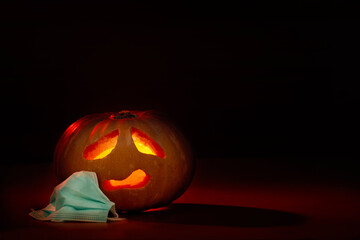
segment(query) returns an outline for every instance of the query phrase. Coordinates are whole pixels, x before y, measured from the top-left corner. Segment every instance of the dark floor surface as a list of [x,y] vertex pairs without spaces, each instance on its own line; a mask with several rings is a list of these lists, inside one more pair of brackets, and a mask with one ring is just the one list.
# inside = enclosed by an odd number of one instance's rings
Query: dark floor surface
[[0,239],[191,239],[324,239],[328,240],[335,239],[360,239],[360,194],[357,182],[353,181],[351,177],[335,177],[330,174],[323,174],[321,165],[311,170],[290,165],[281,167],[272,165],[270,160],[237,159],[245,163],[241,169],[234,169],[221,159],[201,159],[198,163],[196,174],[190,188],[170,206],[158,210],[132,214],[123,214],[126,220],[114,223],[53,223],[34,220],[28,214],[31,208],[40,209],[48,204],[50,195],[56,183],[50,164],[28,164],[4,166],[1,178],[1,218]]

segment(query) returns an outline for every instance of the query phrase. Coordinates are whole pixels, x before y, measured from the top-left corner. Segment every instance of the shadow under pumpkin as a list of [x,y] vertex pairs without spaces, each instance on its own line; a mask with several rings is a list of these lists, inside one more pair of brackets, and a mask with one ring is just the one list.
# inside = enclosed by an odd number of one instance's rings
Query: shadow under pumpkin
[[307,220],[306,217],[298,214],[281,211],[258,208],[244,207],[221,205],[195,204],[182,204],[176,203],[163,208],[142,212],[132,212],[119,214],[121,217],[125,217],[128,221],[151,222],[164,223],[183,224],[217,226],[238,227],[262,227],[285,226],[291,226],[304,224]]

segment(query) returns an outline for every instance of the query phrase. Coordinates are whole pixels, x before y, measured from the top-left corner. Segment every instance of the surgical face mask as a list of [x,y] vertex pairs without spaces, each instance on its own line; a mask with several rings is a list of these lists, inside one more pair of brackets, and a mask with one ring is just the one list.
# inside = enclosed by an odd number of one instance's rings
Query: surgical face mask
[[[50,198],[50,204],[43,209],[38,211],[32,210],[29,215],[38,220],[49,220],[55,222],[71,221],[94,222],[118,221],[121,220],[115,210],[115,204],[108,199],[99,188],[96,173],[84,171],[74,173],[62,183],[56,186]],[[114,217],[108,217],[108,215],[112,215]]]

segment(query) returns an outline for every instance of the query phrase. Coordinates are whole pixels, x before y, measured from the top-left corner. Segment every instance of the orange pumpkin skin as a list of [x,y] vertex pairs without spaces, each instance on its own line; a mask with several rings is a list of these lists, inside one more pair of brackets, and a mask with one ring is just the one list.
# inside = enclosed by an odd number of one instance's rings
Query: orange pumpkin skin
[[[152,112],[123,111],[118,113],[108,113],[88,115],[78,120],[68,127],[58,142],[54,156],[54,164],[56,175],[59,181],[63,181],[74,172],[83,170],[96,172],[100,188],[108,198],[116,204],[116,209],[122,211],[137,211],[160,207],[170,203],[181,195],[189,186],[194,173],[194,162],[188,142],[176,127],[168,121]],[[115,148],[106,156],[100,159],[92,160],[85,159],[85,149],[109,133],[116,133],[116,129],[118,136]],[[149,176],[149,180],[145,186],[137,188],[125,188],[110,190],[103,186],[106,181],[111,179],[120,180],[125,179],[137,169],[141,169]],[[140,130],[152,138],[162,149],[165,155],[161,157],[140,152],[135,145],[131,133],[133,128]]]

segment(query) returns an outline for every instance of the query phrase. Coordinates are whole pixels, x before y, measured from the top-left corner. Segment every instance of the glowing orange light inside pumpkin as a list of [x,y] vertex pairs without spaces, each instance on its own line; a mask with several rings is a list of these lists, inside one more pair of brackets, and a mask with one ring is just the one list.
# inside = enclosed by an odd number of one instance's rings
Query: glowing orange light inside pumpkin
[[115,147],[117,143],[119,133],[118,130],[114,130],[101,138],[87,147],[86,148],[83,153],[83,157],[88,160],[94,160],[103,158],[110,154],[111,152]]
[[103,182],[103,188],[108,191],[115,190],[123,188],[133,188],[131,189],[144,187],[149,181],[150,180],[150,176],[140,169],[136,169],[138,170],[133,171],[128,177],[122,180],[107,180]]
[[148,154],[157,156],[161,158],[165,158],[165,154],[163,150],[159,144],[158,144],[151,138],[146,134],[138,129],[137,129],[133,127],[131,129],[131,135],[134,143],[138,151],[145,154]]

